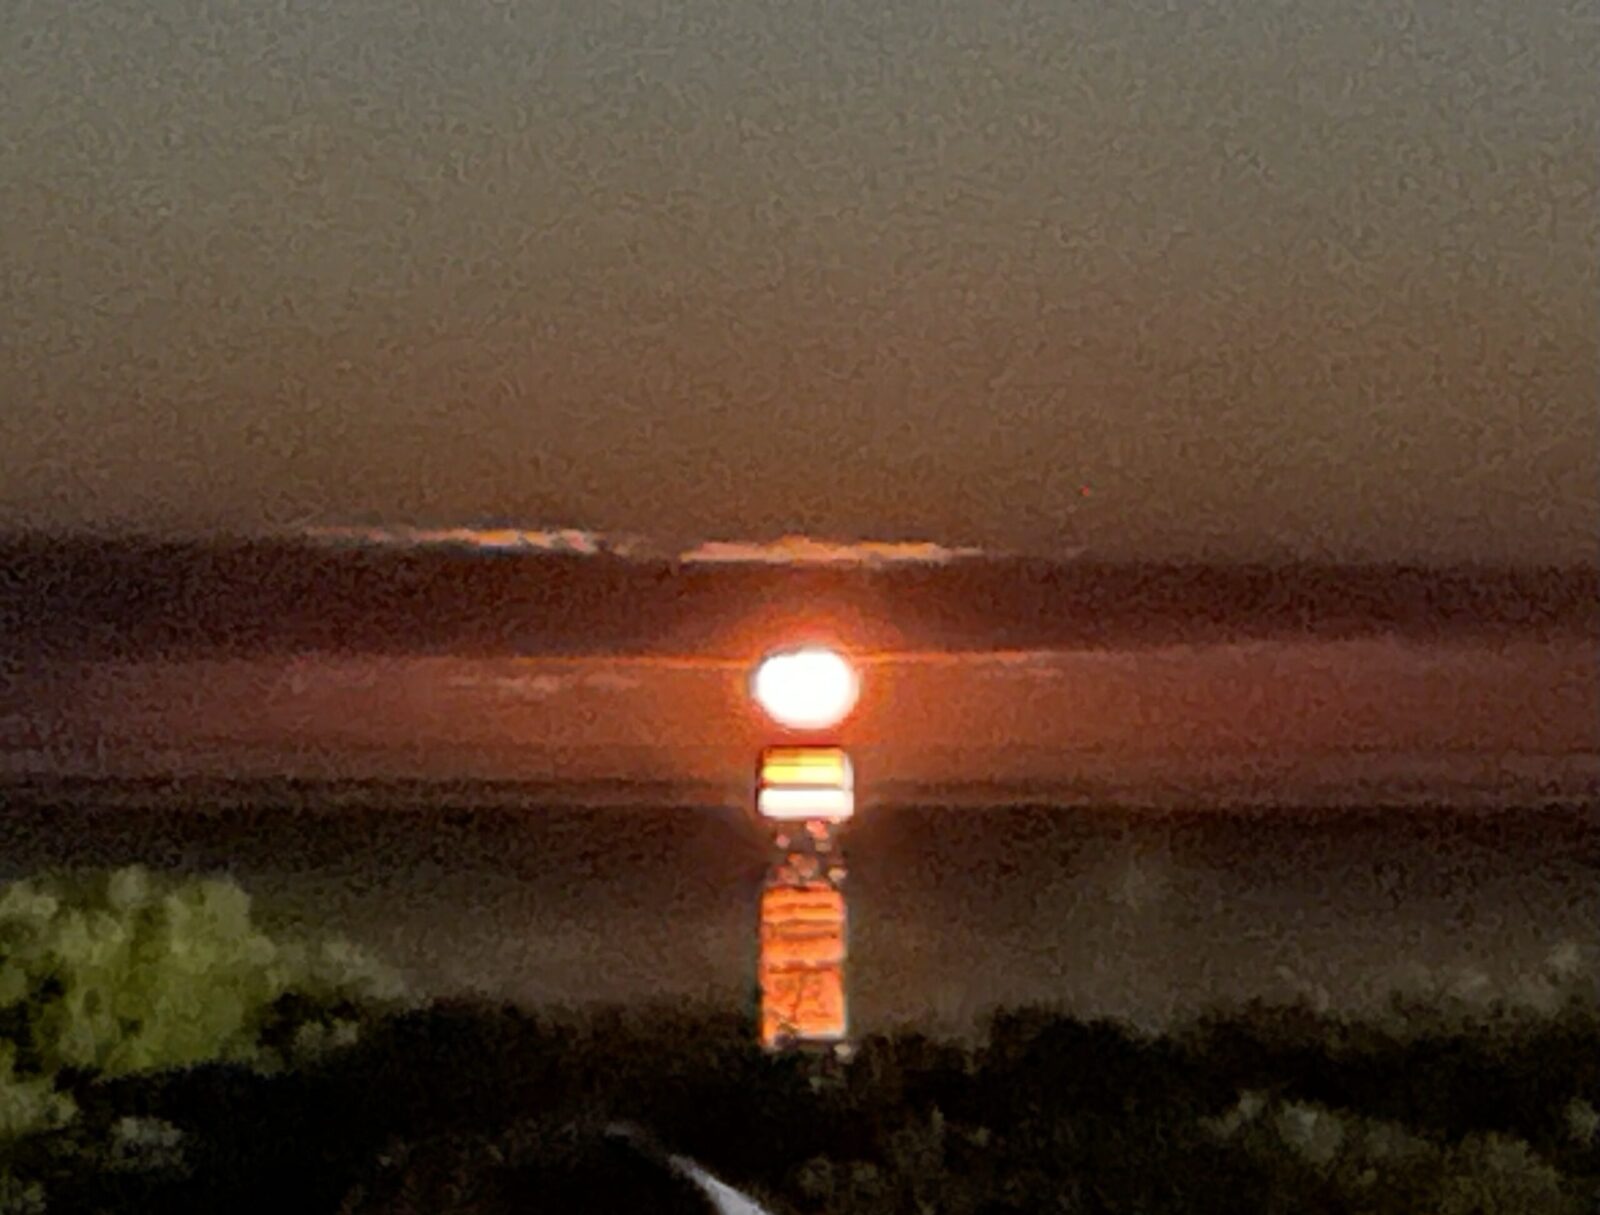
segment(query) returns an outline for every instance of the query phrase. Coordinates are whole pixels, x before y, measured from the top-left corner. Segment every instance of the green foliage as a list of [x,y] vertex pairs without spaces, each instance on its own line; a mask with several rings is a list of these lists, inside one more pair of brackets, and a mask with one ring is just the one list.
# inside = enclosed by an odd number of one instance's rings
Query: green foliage
[[1579,1097],[1574,1097],[1565,1108],[1563,1112],[1569,1138],[1576,1145],[1586,1147],[1600,1142],[1600,1113],[1592,1103]]
[[120,1080],[164,1075],[205,1064],[227,1064],[264,1074],[323,1059],[354,1043],[362,1022],[402,993],[397,979],[342,941],[315,945],[275,941],[252,920],[249,896],[230,880],[161,880],[136,867],[106,874],[43,877],[0,886],[0,1215],[41,1213],[62,1193],[104,1209],[143,1209],[144,1186],[183,1175],[189,1132],[164,1119],[107,1110],[103,1092]]
[[1584,1215],[1579,1200],[1564,1187],[1560,1173],[1521,1140],[1494,1134],[1471,1136],[1448,1155],[1438,1211],[1445,1215]]
[[14,1069],[15,1049],[8,1043],[0,1042],[0,1143],[25,1135],[57,1129],[69,1123],[76,1113],[76,1106],[69,1095],[58,1092],[49,1077],[19,1077]]
[[[253,921],[249,896],[230,880],[160,879],[135,866],[107,874],[55,875],[0,886],[0,1215],[42,1212],[61,1192],[109,1209],[141,1208],[139,1179],[183,1176],[189,1132],[164,1119],[106,1110],[104,1091],[119,1080],[165,1075],[204,1064],[231,1064],[265,1074],[327,1058],[354,1043],[362,1023],[402,994],[397,978],[344,942],[302,943],[275,940]],[[94,1189],[96,1178],[120,1179],[102,1192]]]
[[[335,941],[316,948],[275,942],[252,921],[249,896],[231,881],[211,879],[161,882],[137,867],[101,876],[18,881],[0,890],[0,1024],[25,1070],[44,1077],[66,1072],[115,1077],[218,1060],[265,1064],[261,1038],[283,997],[294,995],[322,1007],[397,997],[398,982],[347,945]],[[313,1032],[300,1036],[307,1049],[324,1050],[331,1035]]]
[[113,1170],[135,1172],[178,1168],[183,1162],[183,1144],[185,1136],[181,1129],[162,1119],[124,1115],[112,1125],[105,1165]]
[[1272,1178],[1271,1191],[1280,1202],[1291,1202],[1296,1194],[1319,1193],[1342,1209],[1367,1215],[1403,1215],[1417,1210],[1449,1215],[1585,1215],[1572,1189],[1564,1185],[1560,1172],[1521,1139],[1494,1133],[1474,1133],[1453,1144],[1402,1126],[1298,1101],[1270,1100],[1260,1093],[1245,1093],[1234,1108],[1208,1124],[1212,1132],[1252,1156]]
[[0,1215],[45,1215],[47,1204],[43,1187],[37,1181],[25,1181],[0,1167]]

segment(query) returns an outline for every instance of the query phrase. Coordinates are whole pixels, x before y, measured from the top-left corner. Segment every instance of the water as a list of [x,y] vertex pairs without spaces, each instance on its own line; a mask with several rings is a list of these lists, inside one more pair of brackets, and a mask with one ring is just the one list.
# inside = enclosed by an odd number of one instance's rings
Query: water
[[29,549],[0,601],[0,872],[141,862],[160,869],[234,873],[275,923],[345,933],[402,967],[424,992],[474,991],[530,1003],[701,996],[748,1005],[753,987],[755,893],[766,859],[764,835],[747,813],[753,762],[773,731],[748,701],[750,660],[797,630],[827,625],[863,669],[863,698],[836,739],[855,759],[862,814],[850,830],[853,1023],[865,1031],[907,1021],[954,1033],[997,1004],[1047,999],[1077,1012],[1160,1023],[1223,1000],[1302,997],[1329,1008],[1372,1008],[1399,990],[1540,1005],[1596,975],[1600,701],[1592,575],[1061,566],[983,563],[875,574],[325,553],[280,546],[181,553]]
[[[995,1004],[1047,1000],[1086,1015],[1112,1015],[1155,1026],[1221,1000],[1301,998],[1338,1010],[1380,1007],[1393,992],[1449,992],[1478,1003],[1497,998],[1537,1008],[1600,972],[1600,806],[1163,808],[980,802],[971,789],[959,804],[870,803],[849,831],[853,1021],[864,1032],[903,1023],[962,1033]],[[736,803],[695,802],[692,790],[566,787],[557,799],[549,786],[422,781],[13,783],[0,796],[0,877],[48,867],[141,863],[167,871],[232,873],[256,897],[259,913],[279,927],[343,933],[398,965],[421,991],[476,992],[528,1003],[608,1001],[660,995],[746,1001],[753,985],[755,895],[765,858],[762,830]]]

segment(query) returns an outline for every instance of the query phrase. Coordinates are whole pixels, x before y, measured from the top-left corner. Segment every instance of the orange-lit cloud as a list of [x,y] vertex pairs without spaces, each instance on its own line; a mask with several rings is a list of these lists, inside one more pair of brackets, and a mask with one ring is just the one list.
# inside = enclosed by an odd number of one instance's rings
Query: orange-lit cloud
[[983,549],[973,547],[952,547],[926,541],[832,541],[791,534],[772,541],[707,541],[679,555],[683,563],[728,563],[874,565],[901,563],[941,563],[984,555]]

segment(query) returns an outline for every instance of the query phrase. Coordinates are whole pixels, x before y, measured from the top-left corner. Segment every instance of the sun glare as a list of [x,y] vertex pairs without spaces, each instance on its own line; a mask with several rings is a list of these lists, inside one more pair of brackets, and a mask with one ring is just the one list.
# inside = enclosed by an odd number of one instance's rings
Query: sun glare
[[854,707],[859,694],[859,679],[851,666],[838,652],[820,647],[809,647],[771,654],[756,669],[752,682],[752,694],[761,708],[779,724],[789,728],[806,730],[825,729],[840,723]]

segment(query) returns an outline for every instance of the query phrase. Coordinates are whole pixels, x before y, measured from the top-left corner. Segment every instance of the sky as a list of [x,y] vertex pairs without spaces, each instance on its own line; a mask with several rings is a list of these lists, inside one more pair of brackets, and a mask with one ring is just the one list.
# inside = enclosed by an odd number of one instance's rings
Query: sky
[[0,528],[205,532],[336,526],[562,525],[661,535],[681,547],[791,533],[1139,557],[1592,561],[1600,486],[1599,240],[1600,14],[1583,0],[1507,5],[1475,0],[1186,0],[1185,4],[927,0],[574,2],[8,0],[0,30]]

